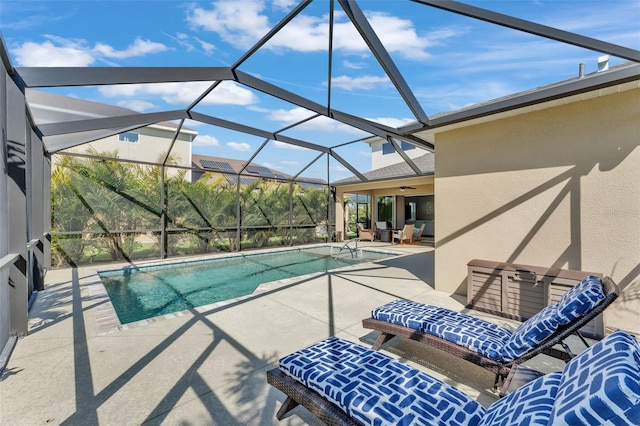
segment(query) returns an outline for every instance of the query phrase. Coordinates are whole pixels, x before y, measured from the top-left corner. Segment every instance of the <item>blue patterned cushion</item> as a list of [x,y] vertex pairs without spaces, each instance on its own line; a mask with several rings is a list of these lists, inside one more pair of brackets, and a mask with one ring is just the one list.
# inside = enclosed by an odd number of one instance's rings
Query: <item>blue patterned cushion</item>
[[595,344],[570,361],[564,368],[555,403],[550,424],[557,425],[640,425],[640,346],[635,338],[619,330]]
[[605,296],[603,292],[600,278],[590,275],[585,278],[564,294],[558,304],[558,312],[561,325],[565,325],[583,315],[594,308]]
[[541,377],[527,384],[491,405],[478,426],[511,426],[516,425],[520,426],[539,425],[548,426],[562,373],[556,372]]
[[298,381],[319,393],[339,407],[358,422],[367,425],[455,425],[476,426],[486,411],[484,407],[458,390],[420,371],[380,353],[334,337],[325,340],[280,359],[280,369]]
[[556,331],[559,325],[558,310],[557,303],[546,307],[529,319],[521,324],[513,333],[502,349],[503,360],[508,361],[512,361],[536,346]]
[[422,331],[447,340],[479,353],[486,357],[496,360],[502,360],[502,349],[504,345],[511,337],[511,331],[496,324],[468,315],[447,309],[406,300],[397,300],[372,310],[372,317],[376,319],[389,322]]

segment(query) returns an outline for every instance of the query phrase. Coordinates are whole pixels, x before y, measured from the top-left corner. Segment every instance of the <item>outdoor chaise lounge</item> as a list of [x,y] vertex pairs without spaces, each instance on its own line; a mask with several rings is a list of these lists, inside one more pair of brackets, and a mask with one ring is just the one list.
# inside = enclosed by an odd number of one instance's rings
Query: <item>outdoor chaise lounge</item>
[[276,415],[280,421],[291,409],[300,404],[325,423],[336,425],[462,425],[466,426],[515,425],[640,425],[640,347],[636,339],[622,331],[617,331],[581,353],[567,363],[562,371],[550,373],[537,378],[497,401],[487,408],[454,387],[388,356],[348,341],[333,337],[284,357],[279,362],[279,368],[267,371],[267,382],[286,394],[287,398]]
[[[594,318],[616,299],[619,293],[617,286],[611,278],[589,275],[567,291],[557,303],[548,306],[526,321],[513,331],[488,321],[469,315],[439,307],[400,299],[374,309],[371,318],[363,319],[363,328],[381,331],[372,348],[376,351],[386,342],[395,336],[409,338],[429,345],[474,363],[496,374],[496,388],[500,378],[506,378],[513,364],[519,364],[539,354],[543,353],[567,360],[573,354],[563,341]],[[560,343],[567,352],[552,348]]]

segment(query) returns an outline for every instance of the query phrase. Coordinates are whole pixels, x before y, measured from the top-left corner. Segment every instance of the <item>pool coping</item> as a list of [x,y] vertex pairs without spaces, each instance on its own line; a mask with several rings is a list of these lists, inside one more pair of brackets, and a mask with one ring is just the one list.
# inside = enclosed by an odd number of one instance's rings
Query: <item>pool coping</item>
[[[157,266],[246,256],[248,254],[266,254],[275,252],[305,249],[328,246],[335,247],[341,247],[343,243],[336,244],[318,243],[318,244],[287,247],[282,246],[252,251],[211,253],[203,255],[174,257],[170,259],[156,259],[134,263],[127,262],[89,266],[83,268],[83,277],[88,279],[86,284],[88,295],[93,307],[91,309],[95,319],[97,335],[102,336],[149,325],[159,321],[163,321],[186,316],[191,316],[255,297],[271,290],[275,287],[298,280],[305,280],[326,274],[326,270],[259,284],[257,288],[250,294],[168,314],[162,315],[125,324],[121,323],[104,285],[98,273],[130,267],[140,267]],[[380,247],[359,247],[359,249],[389,254],[393,254],[397,258],[404,257],[408,253]],[[345,271],[380,261],[375,260],[341,267],[329,270],[333,272]]]

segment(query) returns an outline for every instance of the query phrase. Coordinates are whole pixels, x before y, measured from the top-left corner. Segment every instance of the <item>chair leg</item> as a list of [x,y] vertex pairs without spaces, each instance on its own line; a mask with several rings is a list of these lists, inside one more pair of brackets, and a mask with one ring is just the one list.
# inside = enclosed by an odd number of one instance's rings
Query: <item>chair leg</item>
[[372,349],[376,351],[385,343],[392,339],[396,335],[385,333],[381,333],[372,346]]
[[286,400],[285,400],[280,408],[276,414],[276,419],[280,420],[291,410],[295,408],[295,407],[299,405],[300,404],[291,398],[292,397],[287,396]]
[[500,380],[501,376],[498,374],[495,375],[493,390],[495,392],[497,392],[499,387],[498,384]]

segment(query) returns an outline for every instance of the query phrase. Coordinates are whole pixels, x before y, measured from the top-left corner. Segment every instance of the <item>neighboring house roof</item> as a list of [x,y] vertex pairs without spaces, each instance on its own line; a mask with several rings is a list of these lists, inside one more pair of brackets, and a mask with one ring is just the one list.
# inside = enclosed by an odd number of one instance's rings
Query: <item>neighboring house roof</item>
[[[405,161],[378,169],[372,170],[362,174],[370,181],[378,181],[396,179],[416,176],[415,172]],[[434,165],[434,153],[427,153],[424,155],[413,159],[414,164],[420,169],[422,175],[433,175],[435,170]],[[363,182],[358,177],[353,176],[348,178],[333,182],[331,185],[338,186]]]
[[[218,172],[224,175],[228,182],[235,185],[237,182],[238,175],[240,175],[241,184],[249,184],[260,178],[289,181],[294,177],[288,174],[251,162],[245,168],[246,160],[239,160],[226,158],[192,154],[192,166],[202,170],[202,172]],[[296,180],[298,184],[304,188],[314,188],[326,186],[326,180],[315,178],[298,177]]]
[[[26,89],[26,96],[32,117],[37,126],[41,126],[54,123],[65,123],[82,120],[103,119],[121,116],[134,116],[141,113],[125,108],[101,103],[32,89]],[[174,132],[177,127],[175,123],[165,121],[152,124],[105,129],[58,134],[42,137],[47,151],[54,152],[105,138],[117,133],[145,127]],[[193,129],[182,127],[180,133],[188,135],[193,139],[198,133]]]
[[[74,116],[78,119],[97,118],[102,118],[114,116],[121,116],[139,114],[139,112],[126,108],[73,97],[65,96],[39,90],[27,89],[26,95],[34,119],[37,125],[51,122],[68,120],[70,116]],[[178,125],[172,122],[163,121],[143,127],[166,127],[172,129],[177,129]],[[186,127],[182,127],[181,132],[197,135],[197,131]]]

